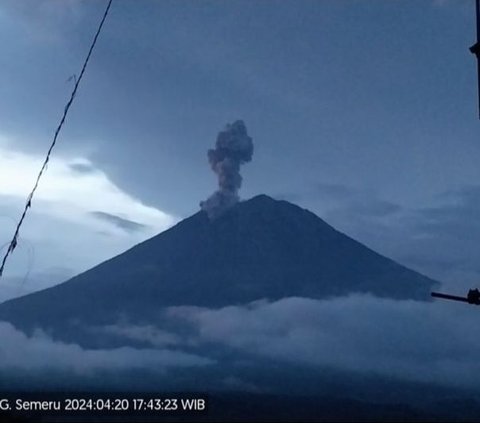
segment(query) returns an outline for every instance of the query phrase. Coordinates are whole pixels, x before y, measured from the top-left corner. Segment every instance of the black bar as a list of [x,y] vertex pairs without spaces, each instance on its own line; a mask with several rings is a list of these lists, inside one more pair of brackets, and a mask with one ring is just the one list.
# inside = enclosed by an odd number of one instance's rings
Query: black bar
[[480,120],[480,0],[475,0],[476,16],[476,24],[477,40],[475,44],[470,47],[470,52],[476,56],[477,64],[477,84],[478,106],[478,115]]
[[476,0],[476,18],[477,36],[477,42],[479,42],[480,40],[480,0]]
[[[476,0],[476,18],[477,40],[477,45],[479,45],[480,41],[480,0]],[[478,106],[479,120],[480,118],[480,58],[477,53],[477,79],[478,101]]]
[[477,80],[478,102],[478,106],[479,120],[480,118],[480,58],[477,57]]
[[432,292],[431,295],[433,297],[451,300],[465,302],[469,303],[468,299],[465,297],[456,296],[452,295],[445,294],[434,292]]

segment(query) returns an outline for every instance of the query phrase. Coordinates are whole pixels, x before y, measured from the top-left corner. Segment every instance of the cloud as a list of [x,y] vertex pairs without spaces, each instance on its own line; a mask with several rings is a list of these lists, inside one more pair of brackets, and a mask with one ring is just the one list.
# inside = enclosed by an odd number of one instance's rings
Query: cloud
[[147,348],[142,350],[126,346],[112,349],[84,349],[78,345],[64,343],[52,340],[45,333],[38,331],[29,337],[6,322],[0,322],[0,337],[2,341],[0,345],[0,371],[24,370],[35,371],[53,370],[57,371],[70,372],[80,375],[92,374],[99,370],[116,372],[120,370],[139,369],[146,369],[152,372],[160,372],[170,367],[184,367],[205,366],[214,363],[210,359],[176,350]]
[[353,218],[357,221],[380,221],[384,219],[390,219],[401,212],[402,208],[400,205],[387,201],[375,198],[361,198],[352,200],[338,207],[333,208],[326,213],[326,218],[329,220],[336,220],[340,218],[346,220]]
[[[84,215],[93,210],[114,215],[123,215],[125,219],[144,222],[159,230],[164,229],[174,222],[173,217],[155,208],[146,206],[136,199],[125,193],[110,180],[106,174],[99,169],[94,169],[93,164],[84,158],[78,158],[68,159],[57,156],[49,164],[48,169],[41,181],[32,205],[45,213],[67,220],[71,220],[93,226],[97,223],[99,219],[85,219]],[[0,144],[0,196],[8,197],[20,200],[24,202],[33,185],[43,160],[43,156],[35,156],[13,150]],[[87,173],[80,173],[71,167],[79,164],[90,167],[91,171]]]
[[189,321],[196,329],[199,340],[207,343],[228,346],[238,351],[286,363],[300,364],[317,368],[331,368],[397,378],[411,381],[433,383],[465,388],[478,388],[478,375],[480,371],[480,340],[475,329],[478,325],[478,311],[465,304],[433,302],[399,301],[378,298],[366,295],[353,295],[329,300],[317,300],[305,298],[286,298],[275,302],[261,301],[242,306],[231,306],[218,309],[207,309],[195,307],[177,307],[169,309],[168,314],[173,318]]
[[[106,341],[113,335],[115,349],[89,349],[53,340],[39,330],[29,337],[9,324],[0,322],[0,370],[13,372],[17,369],[39,371],[50,369],[80,374],[102,370],[120,371],[129,369],[202,368],[208,366],[209,377],[204,373],[198,383],[206,389],[221,380],[225,389],[272,392],[279,377],[286,378],[303,371],[320,376],[329,370],[351,375],[356,379],[375,377],[412,383],[423,383],[458,389],[479,389],[478,376],[480,369],[480,339],[477,335],[478,311],[474,306],[458,303],[437,301],[429,303],[406,300],[399,301],[358,294],[326,300],[292,297],[274,301],[261,300],[248,304],[213,309],[189,306],[172,307],[165,309],[161,319],[144,324],[123,322],[90,328],[90,334]],[[200,374],[189,373],[196,381]],[[191,383],[187,376],[181,383]]]
[[70,169],[76,172],[83,174],[93,173],[95,172],[95,168],[93,167],[89,161],[77,161],[75,162],[74,162],[69,165]]
[[[23,277],[29,265],[26,249],[22,245],[27,243],[35,249],[35,261],[32,271],[40,274],[61,263],[76,272],[82,271],[125,250],[170,227],[178,219],[158,209],[144,204],[115,185],[105,173],[85,157],[63,157],[56,154],[51,161],[34,197],[31,208],[20,233],[19,250],[13,254],[6,269],[6,277]],[[44,157],[15,150],[7,138],[0,138],[0,202],[2,206],[0,233],[0,245],[9,241],[41,165]]]
[[140,231],[146,228],[147,226],[143,224],[108,213],[99,211],[94,211],[89,213],[102,220],[109,222],[118,227],[128,232],[135,232]]
[[480,251],[477,247],[480,243],[480,224],[478,218],[480,211],[480,186],[465,186],[441,194],[434,199],[429,207],[425,207],[403,211],[391,225],[392,241],[397,241],[391,246],[390,250],[395,257],[400,257],[405,263],[413,265],[434,276],[448,282],[449,289],[465,290],[473,284],[477,284],[480,277]]
[[288,193],[277,196],[291,201],[303,203],[307,202],[313,204],[315,209],[328,220],[334,223],[338,221],[343,222],[352,219],[357,220],[381,220],[389,218],[402,212],[403,207],[399,204],[380,198],[376,193],[369,190],[355,188],[347,185],[334,183],[316,183],[312,187],[302,194],[298,193],[294,194]]
[[7,0],[2,2],[0,9],[0,17],[4,15],[7,21],[14,22],[31,41],[38,43],[61,43],[62,33],[70,27],[76,28],[86,14],[82,6],[82,2],[78,0],[63,0],[55,2],[44,0],[40,0],[32,2],[20,2],[13,0]]
[[91,332],[103,334],[111,334],[119,336],[127,340],[137,341],[149,344],[153,347],[159,348],[178,345],[186,343],[181,338],[181,337],[175,334],[161,329],[153,325],[138,325],[123,323],[117,324],[107,325],[96,328],[90,328]]
[[315,191],[322,197],[326,197],[335,199],[340,200],[351,199],[355,191],[351,188],[345,185],[340,184],[324,183],[320,183],[315,185]]
[[400,205],[380,198],[373,193],[365,190],[358,190],[348,186],[339,184],[327,184],[325,183],[316,185],[314,190],[318,200],[322,202],[326,201],[329,206],[329,215],[333,215],[339,213],[343,213],[346,217],[351,214],[357,217],[368,218],[381,218],[390,216],[400,212],[402,208]]
[[298,202],[315,212],[336,228],[380,253],[420,272],[445,283],[445,287],[461,294],[480,281],[480,225],[478,217],[480,213],[480,186],[470,185],[447,191],[427,200],[428,207],[401,205],[384,199],[374,193],[339,184],[315,184]]

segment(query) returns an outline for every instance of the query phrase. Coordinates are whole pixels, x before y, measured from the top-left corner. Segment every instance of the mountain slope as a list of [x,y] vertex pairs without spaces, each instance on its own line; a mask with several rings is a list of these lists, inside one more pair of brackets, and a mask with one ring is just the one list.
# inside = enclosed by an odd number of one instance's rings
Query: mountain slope
[[393,298],[426,300],[434,281],[402,266],[380,255],[336,230],[312,213],[285,201],[277,201],[261,194],[248,201],[241,202],[214,221],[210,221],[204,212],[199,212],[166,231],[64,283],[48,289],[0,304],[0,320],[7,320],[24,329],[36,327],[53,328],[63,326],[62,331],[72,322],[87,324],[105,324],[126,315],[135,320],[146,320],[164,306],[189,305],[217,307],[248,302],[263,298],[276,299],[292,296],[319,298],[362,292]]

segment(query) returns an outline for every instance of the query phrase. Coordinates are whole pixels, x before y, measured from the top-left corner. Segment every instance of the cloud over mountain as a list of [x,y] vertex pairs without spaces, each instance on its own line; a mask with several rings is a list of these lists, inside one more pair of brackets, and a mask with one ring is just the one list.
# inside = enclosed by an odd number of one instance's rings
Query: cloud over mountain
[[[331,299],[319,300],[297,297],[284,298],[277,301],[262,300],[247,304],[215,308],[186,306],[165,308],[158,319],[147,324],[123,322],[88,328],[95,336],[114,337],[117,347],[89,349],[72,343],[56,341],[44,332],[38,330],[28,336],[7,323],[0,321],[0,335],[5,342],[0,346],[0,372],[20,369],[41,372],[51,369],[76,374],[98,370],[115,371],[120,374],[136,369],[199,368],[207,366],[210,372],[223,372],[223,377],[232,380],[238,377],[235,362],[249,362],[249,367],[261,366],[265,359],[274,366],[310,369],[317,372],[328,371],[351,372],[357,375],[371,376],[464,389],[479,390],[477,374],[480,370],[480,341],[474,329],[477,323],[476,309],[462,304],[436,302],[428,303],[410,300],[398,300],[377,298],[370,295],[350,295]],[[269,379],[262,380],[245,373],[241,378],[246,387],[261,385],[267,390],[276,388]],[[210,387],[208,380],[203,380],[204,387]]]
[[[64,157],[57,155],[50,163],[33,200],[26,223],[20,233],[19,248],[12,257],[6,270],[6,277],[23,278],[30,266],[32,272],[43,273],[60,262],[67,262],[69,267],[75,272],[82,271],[115,254],[169,227],[176,221],[175,217],[154,207],[148,206],[124,191],[114,183],[104,171],[85,158],[79,157]],[[0,245],[10,240],[28,194],[32,187],[41,165],[42,156],[15,150],[10,139],[0,137],[0,198],[2,205],[0,216]],[[27,253],[27,247],[34,250],[35,260],[31,266]]]
[[322,368],[332,368],[422,382],[438,383],[452,386],[478,388],[480,341],[475,331],[478,310],[463,304],[435,302],[427,303],[409,300],[400,301],[377,298],[370,295],[351,295],[327,300],[317,300],[305,298],[285,298],[278,301],[259,301],[251,304],[213,309],[190,307],[170,308],[167,312],[168,316],[188,320],[196,331],[198,342],[226,345],[238,351],[288,363]]
[[212,364],[213,360],[190,353],[170,349],[138,348],[127,346],[110,349],[86,349],[77,345],[56,341],[40,330],[29,336],[5,322],[0,322],[0,336],[2,340],[0,348],[0,371],[28,370],[39,372],[48,372],[49,370],[69,372],[79,375],[88,375],[96,371],[125,371],[137,369],[147,369],[153,372],[161,372],[170,367],[180,367],[203,366]]

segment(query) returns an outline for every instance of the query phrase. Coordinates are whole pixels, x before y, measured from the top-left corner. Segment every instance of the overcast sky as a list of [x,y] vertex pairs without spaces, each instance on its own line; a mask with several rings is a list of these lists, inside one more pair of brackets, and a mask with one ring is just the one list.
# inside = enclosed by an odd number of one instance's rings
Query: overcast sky
[[[467,48],[475,42],[474,0],[450,0],[401,1],[283,0],[175,1],[115,0],[48,169],[21,234],[20,245],[7,268],[0,300],[57,282],[98,263],[155,234],[198,210],[198,204],[216,189],[216,180],[208,165],[206,153],[225,124],[243,118],[255,145],[253,161],[243,167],[242,199],[261,193],[289,200],[310,209],[341,230],[386,255],[449,284],[448,289],[461,293],[480,278],[480,125],[477,108],[476,63]],[[0,215],[0,245],[8,242],[74,83],[70,77],[78,73],[107,1],[49,0],[2,0],[0,4]]]

